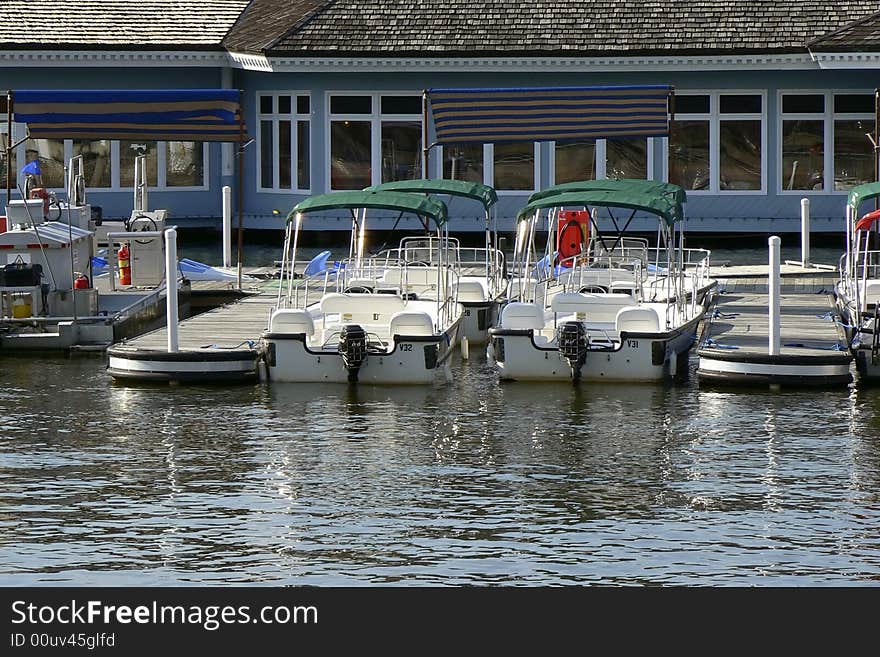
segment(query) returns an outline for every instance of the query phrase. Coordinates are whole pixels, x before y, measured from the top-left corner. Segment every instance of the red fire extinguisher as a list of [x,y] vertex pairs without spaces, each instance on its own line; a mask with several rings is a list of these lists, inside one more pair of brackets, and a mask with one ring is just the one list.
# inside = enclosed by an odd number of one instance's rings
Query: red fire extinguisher
[[128,244],[124,243],[117,253],[118,261],[118,265],[121,285],[131,285],[131,277],[130,252]]
[[75,278],[74,283],[74,289],[89,289],[90,283],[88,278],[84,273],[79,273],[79,275]]

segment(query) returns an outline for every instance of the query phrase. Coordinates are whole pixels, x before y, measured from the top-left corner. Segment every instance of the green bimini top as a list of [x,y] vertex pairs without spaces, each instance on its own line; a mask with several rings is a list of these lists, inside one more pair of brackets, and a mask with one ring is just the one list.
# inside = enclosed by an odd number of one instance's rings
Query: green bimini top
[[457,197],[468,198],[480,202],[487,212],[498,200],[495,188],[479,183],[459,180],[439,179],[419,179],[390,182],[366,188],[364,191],[378,191],[409,192],[429,194],[444,194]]
[[678,185],[650,180],[636,179],[604,179],[600,180],[589,180],[564,183],[533,193],[528,199],[529,203],[541,199],[565,193],[596,190],[619,191],[628,191],[649,195],[654,194],[668,196],[675,202],[679,204],[685,203],[687,199],[685,190]]
[[297,204],[287,215],[287,222],[291,221],[296,215],[338,209],[356,209],[369,208],[411,213],[431,218],[438,226],[447,222],[447,208],[443,202],[430,197],[404,193],[363,191],[341,191],[310,197]]
[[679,221],[683,218],[681,204],[663,195],[638,193],[638,192],[622,190],[615,191],[598,189],[591,190],[562,193],[539,199],[530,202],[518,212],[517,221],[532,214],[538,210],[547,208],[571,206],[583,206],[616,207],[651,213],[661,218],[670,226]]
[[859,185],[850,190],[848,197],[847,204],[857,211],[862,202],[875,198],[880,197],[880,182],[873,182]]

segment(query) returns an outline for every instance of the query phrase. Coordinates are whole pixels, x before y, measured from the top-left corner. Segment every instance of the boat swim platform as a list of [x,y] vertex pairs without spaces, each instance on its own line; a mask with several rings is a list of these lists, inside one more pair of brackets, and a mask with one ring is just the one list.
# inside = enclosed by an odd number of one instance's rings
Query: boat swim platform
[[786,293],[784,284],[780,298],[780,354],[769,355],[769,295],[764,291],[740,291],[719,293],[707,314],[697,352],[699,359],[697,374],[700,383],[720,385],[777,385],[789,387],[841,387],[849,385],[853,380],[850,366],[853,360],[836,308],[833,295],[825,293]]
[[266,329],[272,307],[277,303],[277,281],[265,281],[240,292],[242,296],[230,302],[178,322],[178,352],[167,352],[167,326],[163,327],[108,348],[108,372],[114,379],[145,382],[216,383],[256,382],[260,378],[259,367],[261,356],[258,346],[261,334]]

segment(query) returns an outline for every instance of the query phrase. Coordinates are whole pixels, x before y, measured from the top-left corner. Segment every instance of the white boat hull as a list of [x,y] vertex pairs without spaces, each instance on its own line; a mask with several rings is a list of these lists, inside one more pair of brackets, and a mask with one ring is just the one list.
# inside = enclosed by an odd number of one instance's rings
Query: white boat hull
[[471,345],[479,345],[486,344],[489,339],[489,329],[497,324],[500,305],[499,301],[482,301],[478,302],[462,302],[461,337],[466,338]]
[[[695,341],[699,316],[679,329],[665,333],[624,335],[614,349],[590,351],[580,369],[580,380],[595,381],[641,382],[660,381],[686,372],[688,354]],[[495,365],[501,380],[542,381],[573,380],[572,368],[554,344],[543,346],[535,343],[533,330],[518,330],[493,329],[491,342],[486,353]]]
[[370,353],[353,377],[344,365],[342,355],[334,348],[314,349],[307,347],[305,334],[267,334],[263,337],[269,381],[304,383],[312,382],[390,384],[412,384],[423,385],[432,383],[446,367],[446,360],[458,342],[460,323],[457,321],[442,334],[431,336],[394,336],[392,348],[384,353]]

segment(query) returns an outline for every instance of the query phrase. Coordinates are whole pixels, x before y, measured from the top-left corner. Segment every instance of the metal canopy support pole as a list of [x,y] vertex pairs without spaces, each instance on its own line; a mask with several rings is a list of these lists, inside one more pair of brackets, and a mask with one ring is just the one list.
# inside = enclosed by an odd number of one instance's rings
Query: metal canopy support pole
[[768,239],[769,253],[769,283],[768,287],[769,293],[769,337],[768,354],[776,357],[780,352],[780,278],[780,251],[781,239],[777,236],[772,236]]
[[9,205],[11,201],[12,179],[12,144],[13,146],[12,131],[13,101],[13,91],[8,89],[6,101],[7,125],[6,150],[6,204]]
[[427,138],[428,132],[427,90],[423,90],[422,105],[423,114],[422,121],[422,161],[421,159],[422,172],[421,179],[428,179],[428,153],[430,149]]
[[165,231],[166,263],[166,312],[167,334],[167,353],[178,353],[178,301],[177,278],[177,255],[176,228],[170,228]]

